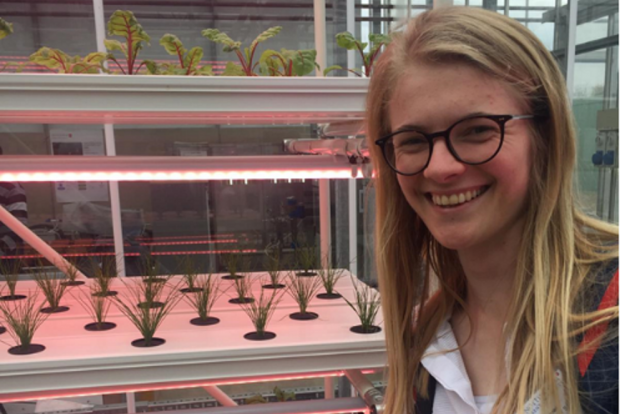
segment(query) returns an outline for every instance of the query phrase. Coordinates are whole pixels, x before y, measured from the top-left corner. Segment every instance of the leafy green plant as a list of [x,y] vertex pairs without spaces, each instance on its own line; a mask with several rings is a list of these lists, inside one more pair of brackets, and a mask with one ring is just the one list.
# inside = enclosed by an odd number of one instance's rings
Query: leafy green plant
[[274,338],[276,335],[265,330],[267,325],[276,309],[283,296],[283,292],[279,293],[275,290],[270,291],[268,295],[265,294],[265,290],[261,289],[260,294],[257,298],[252,294],[252,301],[243,303],[241,306],[250,319],[256,331],[245,335],[245,339],[252,339],[257,340]]
[[202,35],[212,41],[223,45],[223,52],[235,52],[241,65],[241,72],[237,69],[235,64],[231,62],[228,63],[223,73],[224,76],[256,76],[254,71],[259,62],[254,63],[255,54],[258,44],[267,40],[277,35],[282,29],[281,25],[269,28],[257,36],[252,42],[250,47],[246,47],[241,50],[241,42],[232,40],[227,34],[211,28],[202,30]]
[[298,277],[292,272],[288,272],[288,288],[286,291],[295,301],[299,307],[299,312],[290,315],[294,319],[314,319],[319,316],[316,313],[308,312],[307,309],[310,302],[321,286],[321,280],[317,278]]
[[170,55],[177,56],[179,64],[166,63],[160,64],[150,60],[144,60],[150,74],[165,75],[182,75],[187,76],[198,75],[213,76],[212,65],[198,66],[204,54],[202,47],[195,47],[187,51],[178,37],[172,34],[166,34],[160,39],[160,43]]
[[12,259],[12,260],[0,258],[0,272],[4,280],[6,285],[9,290],[9,295],[4,296],[0,297],[0,300],[15,300],[24,299],[27,297],[23,295],[16,295],[16,289],[17,283],[19,279],[19,273],[23,262],[19,259]]
[[352,332],[363,333],[374,333],[378,332],[382,329],[374,324],[376,317],[380,308],[380,297],[379,292],[366,284],[356,279],[351,274],[351,279],[353,283],[355,294],[354,300],[352,301],[348,300],[344,295],[342,296],[345,301],[355,312],[358,316],[360,321],[360,325],[351,328]]
[[13,33],[13,24],[8,22],[0,17],[0,39],[2,39],[9,35]]
[[[144,48],[144,43],[149,44],[150,38],[139,23],[131,11],[116,10],[111,16],[108,22],[107,29],[110,36],[114,35],[122,37],[126,40],[123,43],[117,40],[104,39],[105,48],[111,53],[107,53],[107,58],[116,64],[123,74],[130,75],[137,74],[146,62],[142,62],[136,68],[138,53]],[[121,52],[125,59],[127,64],[127,70],[124,69],[113,54],[114,50]]]
[[342,277],[345,269],[335,269],[329,261],[330,260],[326,260],[327,266],[320,266],[317,270],[324,289],[325,289],[325,293],[317,295],[320,298],[326,299],[339,298],[342,296],[334,291],[335,286]]
[[41,260],[40,260],[35,270],[34,279],[37,285],[45,297],[49,306],[40,310],[45,313],[55,313],[67,311],[69,308],[65,306],[60,306],[60,302],[64,296],[67,286],[62,280],[55,277],[55,272],[53,266],[48,266]]
[[[130,321],[138,330],[141,334],[142,338],[132,342],[132,346],[145,347],[155,346],[163,344],[166,341],[160,338],[155,338],[155,333],[165,319],[176,305],[182,299],[182,294],[175,289],[168,289],[166,293],[163,289],[159,290],[155,297],[147,297],[145,294],[145,284],[141,283],[125,282],[123,279],[126,289],[125,294],[111,297],[112,301],[117,307]],[[162,305],[159,306],[153,306],[155,302]]]
[[41,47],[38,51],[29,56],[29,60],[36,64],[55,72],[69,74],[91,74],[98,73],[103,68],[102,64],[106,59],[106,54],[101,52],[94,52],[89,54],[83,58],[79,55],[71,56],[60,50],[47,47]]
[[293,50],[281,49],[280,53],[274,50],[267,50],[261,54],[259,61],[261,75],[276,76],[304,76],[309,74],[315,69],[321,69],[316,62],[317,51],[312,49],[304,50]]
[[[347,70],[356,75],[361,77],[363,73],[365,77],[370,77],[371,75],[374,64],[381,50],[381,47],[390,43],[391,39],[389,35],[379,34],[370,34],[368,40],[372,45],[368,53],[364,52],[369,43],[358,41],[350,32],[341,32],[336,35],[336,41],[339,46],[348,50],[357,50],[362,58],[363,66],[363,71],[362,73],[349,69]],[[337,65],[333,65],[324,70],[324,75],[325,75],[334,70],[342,70],[343,68]]]
[[316,276],[317,274],[314,270],[319,267],[318,258],[318,253],[316,248],[314,245],[306,244],[297,247],[294,251],[295,262],[296,262],[298,268],[300,268],[304,271],[296,273],[299,276]]
[[70,289],[69,293],[83,308],[90,315],[94,322],[89,324],[85,325],[85,329],[91,331],[102,331],[111,329],[117,326],[115,324],[110,322],[106,322],[107,317],[111,303],[108,297],[99,294],[98,285],[90,285],[90,293],[80,290],[74,295]]
[[113,296],[118,292],[110,290],[114,278],[117,277],[117,273],[115,269],[115,264],[112,260],[108,260],[104,257],[100,266],[95,260],[91,261],[91,266],[94,276],[91,295],[100,297]]
[[210,316],[212,308],[217,300],[221,295],[222,291],[220,289],[221,280],[214,277],[210,273],[203,278],[197,279],[194,284],[194,285],[197,290],[191,291],[194,293],[186,294],[184,297],[186,302],[187,302],[195,309],[198,314],[198,318],[192,319],[190,322],[195,325],[211,325],[219,322],[219,319]]
[[48,315],[41,312],[44,303],[39,300],[40,292],[36,289],[34,293],[30,292],[25,300],[14,302],[0,302],[0,313],[6,325],[7,330],[17,346],[9,349],[9,353],[16,354],[23,354],[41,351],[45,348],[41,345],[32,344],[34,335],[43,322],[47,319]]
[[268,246],[265,250],[264,265],[265,269],[268,274],[270,279],[270,283],[266,285],[263,285],[263,288],[272,289],[284,288],[286,286],[280,282],[281,276],[281,253],[279,244],[274,246]]
[[[275,398],[278,402],[293,401],[295,400],[295,393],[291,392],[287,392],[282,390],[276,386],[273,391]],[[268,399],[267,401],[262,395],[258,394],[256,395],[245,399],[245,405],[251,404],[255,404],[268,403]]]
[[[191,255],[186,255],[181,259],[180,264],[184,281],[185,281],[186,287],[180,290],[185,293],[192,292],[199,292],[203,290],[202,287],[196,286],[196,282],[199,274],[197,265],[194,259]],[[209,280],[211,276],[209,273]]]

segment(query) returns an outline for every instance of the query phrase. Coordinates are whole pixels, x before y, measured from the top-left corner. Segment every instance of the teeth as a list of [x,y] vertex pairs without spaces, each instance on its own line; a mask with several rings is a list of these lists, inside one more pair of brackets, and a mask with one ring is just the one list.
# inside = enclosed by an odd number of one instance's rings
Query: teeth
[[474,191],[468,191],[464,193],[454,194],[449,196],[445,195],[432,195],[432,200],[434,204],[442,206],[457,205],[474,199],[479,196],[482,192],[482,190],[476,190]]

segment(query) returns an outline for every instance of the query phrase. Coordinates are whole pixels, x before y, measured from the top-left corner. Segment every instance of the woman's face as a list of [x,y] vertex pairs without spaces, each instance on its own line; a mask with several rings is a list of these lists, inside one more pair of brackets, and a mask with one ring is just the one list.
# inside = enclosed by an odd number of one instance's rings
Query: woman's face
[[[520,237],[531,163],[531,145],[528,123],[532,120],[510,120],[505,125],[504,141],[500,151],[492,160],[484,164],[474,166],[459,162],[449,152],[444,138],[435,138],[432,156],[426,170],[414,176],[397,175],[400,187],[409,204],[417,213],[440,244],[450,249],[463,250],[479,247],[491,247],[507,242],[507,238]],[[529,115],[528,111],[518,98],[515,91],[507,85],[464,63],[438,64],[418,63],[401,76],[389,105],[389,121],[393,132],[408,124],[422,127],[422,132],[431,133],[445,130],[457,121],[476,113],[493,115]],[[465,201],[459,204],[447,206],[436,204],[439,198],[462,195]],[[479,192],[482,193],[468,202],[466,200]]]

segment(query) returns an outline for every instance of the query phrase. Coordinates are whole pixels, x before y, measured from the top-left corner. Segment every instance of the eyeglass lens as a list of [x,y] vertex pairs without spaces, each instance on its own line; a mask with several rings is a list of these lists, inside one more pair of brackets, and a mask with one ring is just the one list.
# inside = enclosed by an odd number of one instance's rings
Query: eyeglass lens
[[[475,164],[487,161],[497,152],[502,140],[502,129],[496,121],[488,118],[479,117],[464,120],[454,125],[450,132],[449,139],[454,151],[463,162]],[[393,168],[404,174],[413,174],[421,171],[429,161],[430,153],[430,147],[428,139],[419,132],[411,131],[403,131],[392,136],[385,146],[386,157]]]

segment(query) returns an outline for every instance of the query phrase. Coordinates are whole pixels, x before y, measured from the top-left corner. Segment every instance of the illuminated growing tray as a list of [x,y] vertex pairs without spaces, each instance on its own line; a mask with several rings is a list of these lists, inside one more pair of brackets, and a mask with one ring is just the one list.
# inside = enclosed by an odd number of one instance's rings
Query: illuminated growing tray
[[[351,332],[349,328],[360,323],[357,316],[343,299],[325,300],[313,298],[308,309],[319,314],[319,319],[305,321],[293,320],[287,315],[296,311],[297,305],[286,293],[266,329],[277,334],[275,339],[264,341],[245,340],[243,335],[254,330],[249,318],[238,305],[227,303],[235,294],[231,287],[214,305],[212,315],[222,320],[219,324],[204,327],[191,325],[188,321],[197,316],[187,302],[181,300],[154,336],[166,339],[165,345],[149,348],[137,348],[131,345],[132,341],[141,337],[136,328],[112,305],[107,319],[118,324],[114,330],[89,333],[82,327],[92,321],[70,293],[60,304],[71,307],[69,311],[51,315],[35,335],[33,342],[45,345],[46,349],[40,353],[21,356],[9,355],[6,343],[0,343],[0,402],[88,394],[98,394],[132,390],[207,385],[238,378],[255,378],[302,373],[318,373],[339,370],[383,367],[386,362],[383,332],[362,335]],[[353,280],[346,272],[335,288],[349,299],[353,299]],[[19,282],[17,291],[23,293],[34,288],[34,282]],[[112,289],[122,295],[126,292],[122,283],[115,281]],[[78,289],[88,291],[88,285],[70,288],[74,296]],[[265,273],[251,273],[252,279],[267,278]],[[232,286],[232,281],[223,280],[221,287]],[[7,332],[0,339],[7,343],[10,339]],[[140,278],[128,278],[134,283],[141,283]],[[255,280],[254,288],[257,292],[261,283]],[[177,276],[171,280],[180,281]]]

